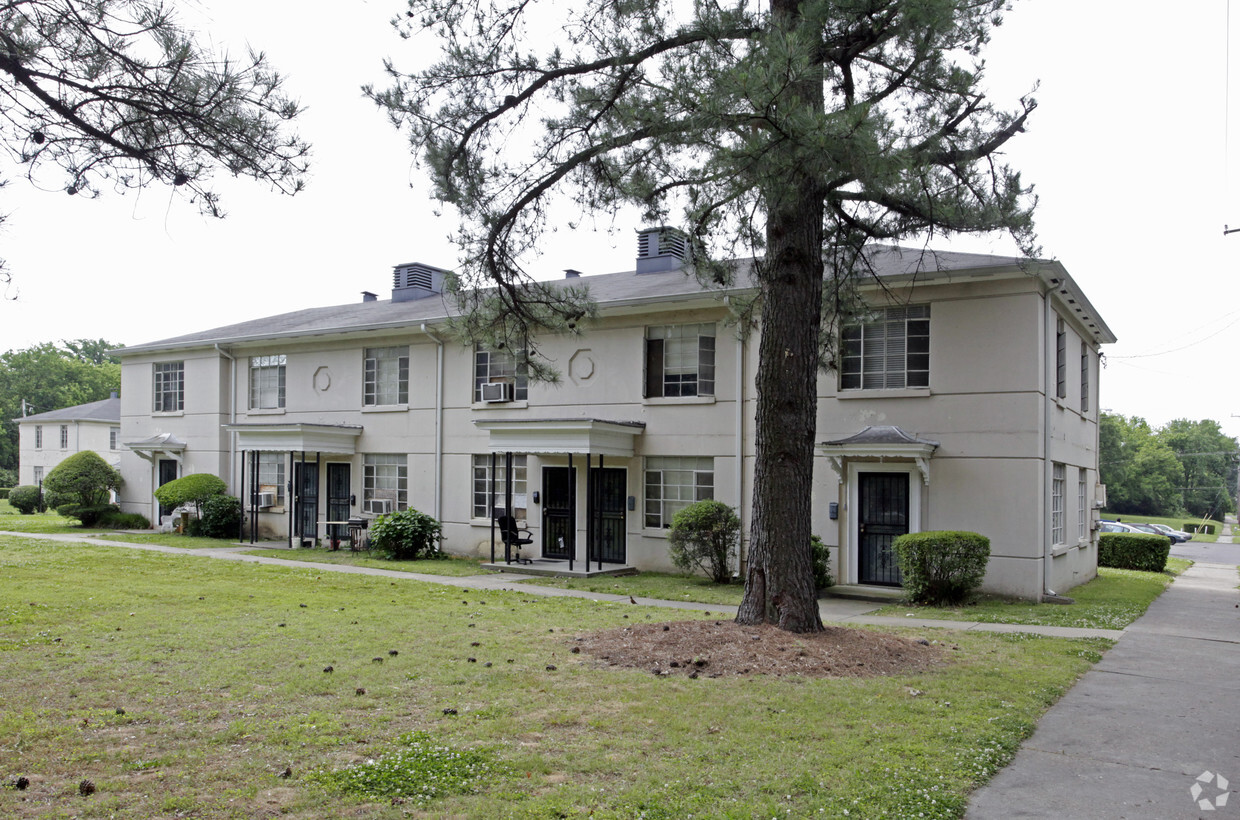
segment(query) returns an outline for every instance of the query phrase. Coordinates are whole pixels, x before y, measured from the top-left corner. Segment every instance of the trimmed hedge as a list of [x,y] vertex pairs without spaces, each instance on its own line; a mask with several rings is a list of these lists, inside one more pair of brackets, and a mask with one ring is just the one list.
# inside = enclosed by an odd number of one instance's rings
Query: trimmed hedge
[[392,560],[404,560],[445,557],[439,548],[442,537],[442,524],[431,516],[414,509],[407,509],[379,516],[370,527],[370,550],[380,557]]
[[152,524],[146,517],[138,513],[112,512],[104,515],[98,520],[98,527],[105,528],[123,530],[150,529]]
[[693,503],[675,513],[668,535],[669,555],[674,565],[683,571],[701,570],[716,583],[729,583],[731,576],[731,566],[735,559],[741,532],[741,523],[734,509],[721,501],[708,499]]
[[1207,523],[1203,524],[1199,521],[1187,522],[1182,524],[1181,528],[1184,532],[1193,533],[1199,533],[1212,535],[1215,534],[1215,525],[1211,523]]
[[1165,536],[1143,533],[1099,533],[1098,566],[1156,572],[1161,572],[1165,569],[1170,550],[1171,540]]
[[12,488],[6,488],[0,488],[0,499],[7,499]]
[[32,514],[41,507],[41,491],[38,485],[22,485],[11,489],[8,498],[10,505],[24,515]]
[[909,600],[917,604],[955,604],[963,601],[982,583],[990,553],[990,543],[988,538],[977,533],[962,531],[928,531],[897,536],[893,543],[903,577],[903,586]]

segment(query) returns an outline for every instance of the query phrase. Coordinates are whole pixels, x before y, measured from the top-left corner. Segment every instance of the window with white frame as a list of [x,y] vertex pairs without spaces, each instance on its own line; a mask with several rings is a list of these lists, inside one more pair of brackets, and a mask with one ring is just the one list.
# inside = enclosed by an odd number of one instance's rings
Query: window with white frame
[[[488,454],[475,454],[473,458],[472,481],[473,498],[472,511],[473,518],[489,518],[489,501],[491,489],[490,476],[492,455]],[[519,520],[525,520],[527,516],[527,456],[514,454],[512,474],[513,480],[513,516]],[[496,454],[495,459],[495,509],[502,509],[505,504],[506,480],[506,460],[504,454]]]
[[60,425],[60,450],[68,449],[69,445],[69,427],[66,425]]
[[715,368],[716,332],[714,323],[647,327],[645,337],[646,360],[645,371],[645,394],[646,398],[709,396],[715,395]]
[[274,506],[283,506],[285,499],[286,480],[285,454],[276,452],[260,452],[258,458],[258,493],[272,493],[274,497]]
[[1086,342],[1082,340],[1080,351],[1080,410],[1083,414],[1089,411],[1090,403],[1090,364],[1089,349]]
[[44,467],[40,466],[35,466],[33,469],[33,482],[37,485],[42,483],[44,475]]
[[676,512],[697,501],[714,498],[713,459],[709,457],[648,457],[645,466],[645,496],[644,503],[646,527],[664,529],[669,528]]
[[406,509],[407,503],[407,456],[400,454],[365,454],[363,458],[363,505],[366,512],[377,514]]
[[114,451],[119,448],[119,443],[120,427],[111,427],[109,430],[109,449]]
[[1056,328],[1056,396],[1061,399],[1066,398],[1066,386],[1067,382],[1066,373],[1066,333],[1065,324],[1063,318],[1058,318]]
[[253,356],[250,360],[249,409],[276,409],[285,408],[286,355]]
[[43,429],[41,425],[35,425],[35,449],[42,449],[43,445]]
[[1064,508],[1065,494],[1065,466],[1060,463],[1053,463],[1051,506],[1051,529],[1052,543],[1056,545],[1065,543],[1065,512]]
[[1078,481],[1078,538],[1084,540],[1087,536],[1088,513],[1087,498],[1087,487],[1086,482],[1087,472],[1085,468],[1079,468]]
[[887,308],[874,310],[864,320],[847,324],[841,330],[840,389],[893,389],[929,386],[930,348],[930,307],[926,305]]
[[364,352],[364,406],[376,406],[403,405],[408,403],[409,377],[409,346],[389,346],[391,347],[367,348]]
[[178,361],[174,362],[154,363],[153,368],[153,389],[154,397],[153,408],[154,412],[178,412],[183,410],[184,402],[184,362]]
[[479,348],[475,348],[475,371],[474,402],[484,402],[483,384],[503,384],[511,386],[501,389],[508,391],[504,397],[509,400],[523,401],[528,399],[528,375],[526,365],[517,362],[517,357],[506,351],[495,351]]

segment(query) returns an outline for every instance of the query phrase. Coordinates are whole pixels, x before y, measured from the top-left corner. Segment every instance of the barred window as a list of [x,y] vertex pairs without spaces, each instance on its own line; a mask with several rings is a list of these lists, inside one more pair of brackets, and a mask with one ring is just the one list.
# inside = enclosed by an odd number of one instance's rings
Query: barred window
[[391,346],[393,347],[371,348],[364,350],[364,406],[402,405],[408,403],[409,379],[409,346]]
[[676,512],[697,501],[714,498],[713,458],[707,457],[651,457],[646,459],[645,474],[645,527],[668,529]]
[[157,363],[153,365],[153,385],[154,399],[153,408],[154,412],[177,412],[183,410],[184,402],[184,362],[173,362]]
[[365,454],[363,458],[363,503],[365,511],[378,514],[406,509],[407,503],[407,456],[399,454]]
[[1060,463],[1053,463],[1051,509],[1051,528],[1052,544],[1059,545],[1065,543],[1065,512],[1064,508],[1065,492],[1065,466]]
[[673,397],[713,396],[715,392],[715,325],[710,323],[651,327],[646,329],[646,383],[645,394],[646,398]]
[[841,389],[892,389],[929,386],[930,350],[930,309],[928,305],[876,309],[864,320],[845,325],[841,333]]
[[[473,518],[489,518],[489,511],[491,454],[474,454],[473,459],[472,482],[473,497],[472,514]],[[519,520],[525,520],[527,516],[527,455],[513,455],[513,516]],[[497,455],[495,459],[495,509],[504,508],[505,501],[506,471],[505,456]]]
[[255,356],[250,359],[250,387],[249,409],[276,409],[285,407],[285,377],[286,355]]

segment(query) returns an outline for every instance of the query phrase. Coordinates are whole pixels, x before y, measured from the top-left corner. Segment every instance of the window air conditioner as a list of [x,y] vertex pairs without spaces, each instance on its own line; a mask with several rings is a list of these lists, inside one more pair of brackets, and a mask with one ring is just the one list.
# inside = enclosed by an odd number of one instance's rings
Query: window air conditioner
[[257,495],[257,506],[260,508],[269,508],[275,506],[275,494],[272,492],[259,492]]
[[487,382],[482,384],[481,391],[482,401],[488,403],[495,403],[508,402],[512,401],[513,395],[513,384],[506,382]]
[[1104,509],[1107,505],[1107,488],[1105,484],[1098,483],[1095,487],[1094,505],[1095,509]]
[[393,503],[391,499],[371,499],[369,502],[369,511],[374,514],[388,514],[392,512],[393,508]]

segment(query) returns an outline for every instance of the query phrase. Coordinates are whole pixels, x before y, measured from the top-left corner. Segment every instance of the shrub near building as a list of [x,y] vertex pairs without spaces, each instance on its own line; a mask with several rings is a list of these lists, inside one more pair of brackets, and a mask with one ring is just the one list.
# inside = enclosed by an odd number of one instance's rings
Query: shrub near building
[[122,480],[120,473],[95,452],[85,450],[69,456],[48,473],[43,485],[48,504],[55,507],[58,513],[64,516],[76,518],[86,527],[93,526],[104,514],[117,511],[117,507],[110,503],[111,492],[120,487]]
[[977,533],[962,531],[928,531],[901,535],[893,541],[903,577],[903,588],[912,603],[932,605],[961,603],[982,583],[990,553],[990,539]]
[[1102,567],[1137,570],[1153,572],[1161,572],[1165,569],[1170,550],[1170,539],[1165,536],[1143,533],[1116,532],[1099,534],[1098,565]]

